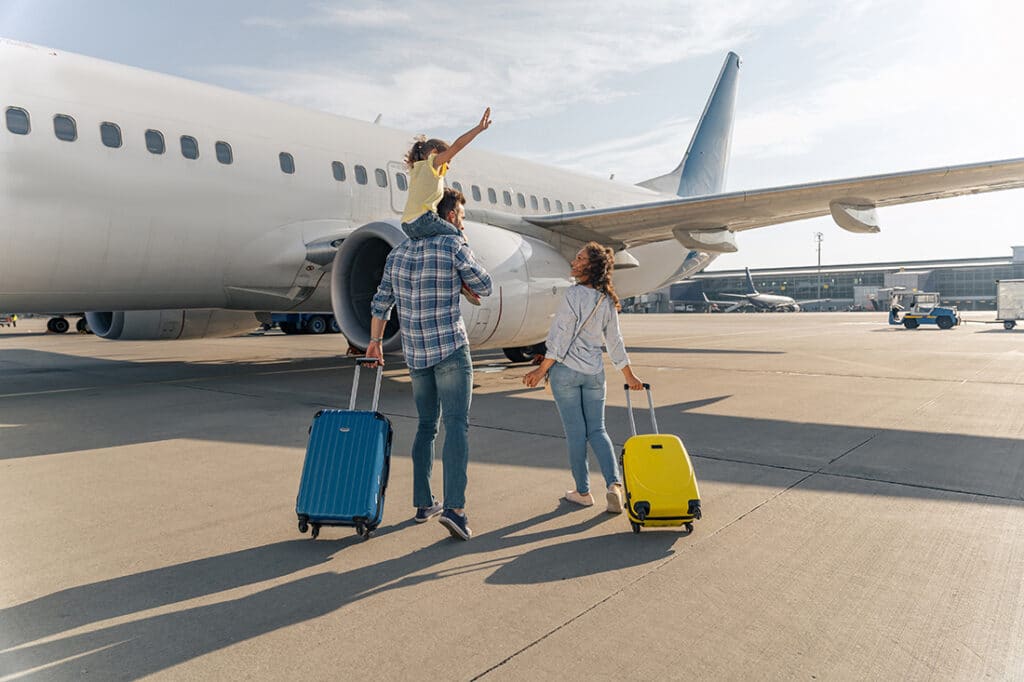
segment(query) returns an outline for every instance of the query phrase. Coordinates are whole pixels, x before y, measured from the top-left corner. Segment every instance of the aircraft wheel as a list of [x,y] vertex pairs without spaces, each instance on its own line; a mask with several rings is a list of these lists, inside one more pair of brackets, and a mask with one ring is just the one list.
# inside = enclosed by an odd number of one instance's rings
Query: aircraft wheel
[[55,333],[64,334],[70,329],[70,325],[66,319],[62,317],[52,318],[47,324],[48,328]]
[[80,318],[76,323],[76,331],[81,334],[91,334],[92,332],[88,325],[86,318]]
[[307,326],[307,330],[313,334],[322,334],[326,332],[328,328],[328,324],[324,317],[320,316],[315,316],[309,319]]
[[514,363],[524,363],[530,361],[532,358],[532,354],[528,354],[529,349],[522,347],[517,347],[513,348],[504,348],[503,351],[507,359]]

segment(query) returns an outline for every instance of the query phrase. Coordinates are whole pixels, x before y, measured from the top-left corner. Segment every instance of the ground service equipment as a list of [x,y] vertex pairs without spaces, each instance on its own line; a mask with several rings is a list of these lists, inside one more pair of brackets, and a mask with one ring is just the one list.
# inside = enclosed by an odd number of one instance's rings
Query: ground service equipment
[[889,318],[889,325],[897,325],[901,324],[907,329],[915,329],[924,324],[936,325],[940,329],[949,329],[960,324],[962,320],[956,307],[939,305],[939,294],[935,292],[923,292],[900,290],[894,290],[891,295]]
[[1002,322],[1005,330],[1012,330],[1020,320],[1024,320],[1024,279],[997,280],[997,321]]

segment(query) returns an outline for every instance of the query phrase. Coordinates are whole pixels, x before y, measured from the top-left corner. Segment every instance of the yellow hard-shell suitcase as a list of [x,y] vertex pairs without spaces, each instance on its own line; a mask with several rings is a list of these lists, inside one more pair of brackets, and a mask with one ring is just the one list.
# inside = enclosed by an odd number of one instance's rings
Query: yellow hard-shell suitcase
[[654,434],[637,435],[629,389],[626,384],[627,405],[632,436],[623,446],[620,462],[623,471],[627,514],[634,533],[639,533],[642,526],[674,526],[685,525],[687,531],[692,532],[694,519],[701,519],[701,504],[697,482],[689,456],[681,440],[675,435],[658,433],[650,385],[645,383]]

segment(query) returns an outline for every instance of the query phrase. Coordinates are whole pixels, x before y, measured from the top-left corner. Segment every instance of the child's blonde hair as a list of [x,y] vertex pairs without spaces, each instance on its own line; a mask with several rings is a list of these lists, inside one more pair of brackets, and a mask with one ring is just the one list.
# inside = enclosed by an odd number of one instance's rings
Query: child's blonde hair
[[438,153],[446,151],[449,147],[448,143],[442,140],[435,138],[427,139],[425,135],[416,136],[414,144],[404,158],[407,167],[412,168],[413,164],[419,161],[427,159],[431,153]]

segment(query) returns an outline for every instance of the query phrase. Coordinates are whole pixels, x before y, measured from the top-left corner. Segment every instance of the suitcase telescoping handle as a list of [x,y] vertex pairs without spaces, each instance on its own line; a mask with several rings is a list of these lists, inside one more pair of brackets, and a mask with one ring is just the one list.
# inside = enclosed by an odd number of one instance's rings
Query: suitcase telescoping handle
[[[651,387],[650,383],[643,383],[643,387],[646,391],[650,412],[652,427],[655,434],[659,433],[653,402]],[[631,428],[631,432],[633,436],[637,436],[637,430],[630,396],[631,392],[628,384],[624,384],[626,395],[627,407],[629,415],[629,420]]]
[[[356,358],[356,363],[349,405],[349,410],[354,412],[356,403],[357,390],[359,383],[360,375],[360,371],[362,364],[372,364],[378,361],[374,358],[364,357]],[[382,379],[383,365],[378,365],[377,370],[371,411],[376,412],[378,406],[380,390]]]

